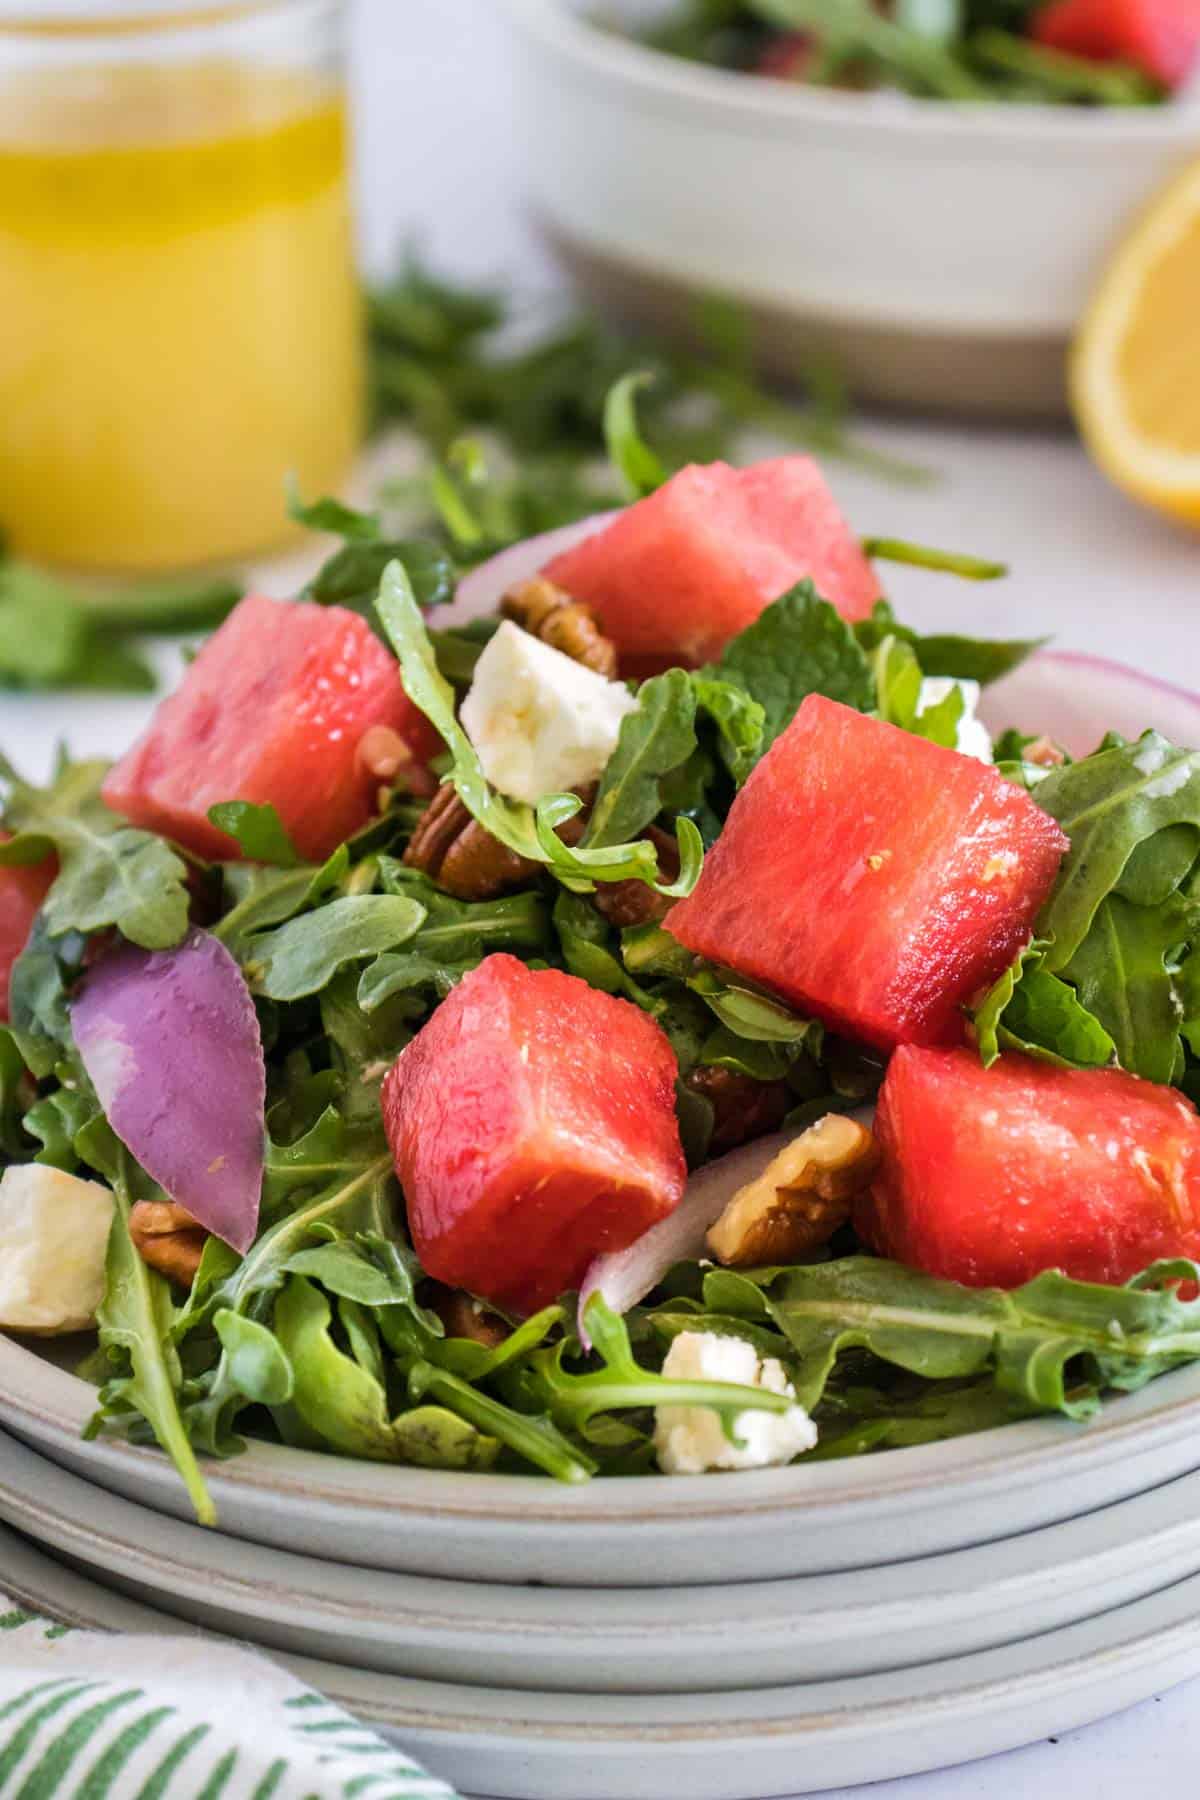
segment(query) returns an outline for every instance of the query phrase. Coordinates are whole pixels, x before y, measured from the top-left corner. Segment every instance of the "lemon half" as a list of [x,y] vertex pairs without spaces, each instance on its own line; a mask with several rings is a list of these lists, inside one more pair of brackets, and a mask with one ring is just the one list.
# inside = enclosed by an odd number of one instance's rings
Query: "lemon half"
[[1200,165],[1190,165],[1153,202],[1121,244],[1103,276],[1082,323],[1072,351],[1070,377],[1072,401],[1082,435],[1098,463],[1119,486],[1163,512],[1200,525]]

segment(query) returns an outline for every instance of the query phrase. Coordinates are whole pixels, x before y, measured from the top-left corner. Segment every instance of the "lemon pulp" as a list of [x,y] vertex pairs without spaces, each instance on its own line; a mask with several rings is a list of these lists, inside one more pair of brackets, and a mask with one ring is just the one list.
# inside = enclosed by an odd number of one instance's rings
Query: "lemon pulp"
[[1146,276],[1138,307],[1131,315],[1118,350],[1118,375],[1129,419],[1139,436],[1166,449],[1200,457],[1200,223],[1199,219],[1164,250]]

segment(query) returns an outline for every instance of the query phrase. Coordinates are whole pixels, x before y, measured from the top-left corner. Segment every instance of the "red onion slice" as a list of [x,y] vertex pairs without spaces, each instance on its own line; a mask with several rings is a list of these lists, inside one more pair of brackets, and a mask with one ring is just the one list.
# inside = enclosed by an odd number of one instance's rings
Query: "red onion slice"
[[453,605],[438,610],[431,621],[435,626],[462,624],[495,612],[505,592],[515,584],[533,578],[553,559],[603,528],[617,515],[608,511],[523,541],[506,549],[468,573],[460,582]]
[[979,715],[994,735],[1009,727],[1037,735],[1048,734],[1076,757],[1093,751],[1108,730],[1114,730],[1133,740],[1149,727],[1184,747],[1200,747],[1200,695],[1116,662],[1083,653],[1064,651],[1040,651],[1012,674],[985,689]]
[[72,1024],[79,1053],[112,1129],[156,1183],[208,1230],[244,1254],[256,1236],[264,1162],[265,1065],[257,1015],[240,968],[219,940],[197,929],[177,949],[151,953],[123,943],[94,967],[72,1006]]
[[677,1263],[703,1255],[706,1235],[737,1191],[764,1171],[774,1156],[794,1139],[795,1133],[776,1133],[745,1144],[692,1173],[678,1208],[623,1250],[595,1257],[584,1278],[579,1297],[577,1330],[586,1350],[591,1347],[582,1323],[586,1303],[598,1291],[613,1310],[622,1315],[651,1292],[667,1271]]

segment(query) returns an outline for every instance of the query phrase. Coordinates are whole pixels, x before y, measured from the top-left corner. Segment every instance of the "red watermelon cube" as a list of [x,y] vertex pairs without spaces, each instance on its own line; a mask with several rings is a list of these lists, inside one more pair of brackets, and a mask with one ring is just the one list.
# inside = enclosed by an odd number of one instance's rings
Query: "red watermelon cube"
[[972,1286],[1014,1287],[1053,1267],[1081,1280],[1122,1283],[1160,1257],[1200,1257],[1200,1115],[1178,1092],[1114,1069],[1074,1071],[1011,1053],[987,1070],[969,1049],[937,1050],[903,1047],[892,1060],[880,1095],[876,1124],[882,1159],[874,1187],[858,1204],[855,1225],[874,1249],[907,1265]]
[[382,1098],[385,1127],[407,1203],[410,1235],[422,1265],[434,1278],[517,1312],[531,1312],[579,1283],[594,1255],[626,1246],[678,1206],[687,1175],[673,1102],[677,1060],[663,1031],[638,1008],[556,970],[533,971],[511,955],[493,954],[463,979],[401,1055],[385,1080]]
[[1034,39],[1050,48],[1099,62],[1119,61],[1131,64],[1170,89],[1184,85],[1200,58],[1200,0],[1053,0],[1033,17],[1031,30]]
[[[9,1018],[9,989],[13,967],[26,947],[35,920],[58,872],[57,860],[51,857],[37,864],[0,868],[0,1024]],[[0,832],[0,843],[9,841],[10,833]]]
[[594,609],[606,634],[616,643],[625,673],[639,674],[674,665],[698,666],[718,657],[729,640],[754,621],[767,606],[806,576],[847,620],[866,618],[881,593],[877,577],[837,506],[815,461],[799,455],[763,462],[741,471],[722,463],[685,468],[651,496],[625,510],[612,523],[547,565],[545,576]]
[[368,821],[375,810],[378,782],[359,760],[358,745],[371,726],[388,726],[422,756],[430,752],[429,726],[405,694],[396,663],[364,619],[346,609],[249,596],[241,602],[192,663],[178,690],[160,705],[142,738],[109,773],[103,792],[106,803],[136,825],[165,834],[199,856],[216,860],[237,857],[238,845],[207,820],[212,805],[233,800],[274,805],[301,857],[319,862]]
[[902,1042],[939,1043],[962,1036],[961,1008],[973,994],[999,977],[1027,938],[1069,843],[1056,823],[994,769],[818,695],[809,697],[741,790],[692,895],[670,911],[666,926],[687,949],[746,976],[844,1034],[887,1050]]

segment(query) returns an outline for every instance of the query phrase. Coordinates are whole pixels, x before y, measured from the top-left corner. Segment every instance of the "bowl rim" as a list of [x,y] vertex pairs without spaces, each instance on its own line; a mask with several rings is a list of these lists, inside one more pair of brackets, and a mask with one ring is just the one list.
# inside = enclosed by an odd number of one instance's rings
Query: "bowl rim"
[[962,146],[1022,148],[1031,156],[1048,146],[1093,155],[1119,152],[1132,146],[1200,149],[1200,105],[1168,101],[1154,108],[1080,107],[986,101],[968,104],[885,91],[868,95],[748,77],[741,72],[692,63],[597,25],[586,17],[586,0],[501,0],[516,28],[577,67],[580,72],[689,112],[706,111],[729,125],[774,137],[819,126],[861,137],[865,124],[881,134],[942,145],[947,138]]
[[[467,1473],[370,1462],[249,1439],[243,1454],[228,1461],[206,1460],[203,1472],[219,1509],[236,1495],[269,1494],[277,1508],[348,1507],[360,1515],[384,1507],[391,1516],[533,1531],[583,1524],[692,1529],[767,1516],[795,1521],[839,1513],[849,1505],[861,1519],[901,1521],[907,1512],[1009,1491],[1054,1474],[1084,1478],[1195,1429],[1200,1410],[1200,1362],[1167,1372],[1140,1390],[1111,1397],[1098,1415],[1082,1424],[1044,1414],[962,1437],[887,1452],[886,1459],[856,1458],[739,1472],[738,1477],[687,1482],[662,1474],[568,1485],[535,1473]],[[95,1389],[39,1352],[37,1341],[0,1332],[0,1426],[14,1436],[88,1466],[103,1487],[105,1472],[140,1470],[159,1493],[184,1494],[176,1472],[161,1450],[104,1434],[88,1443],[81,1434],[95,1407]]]

